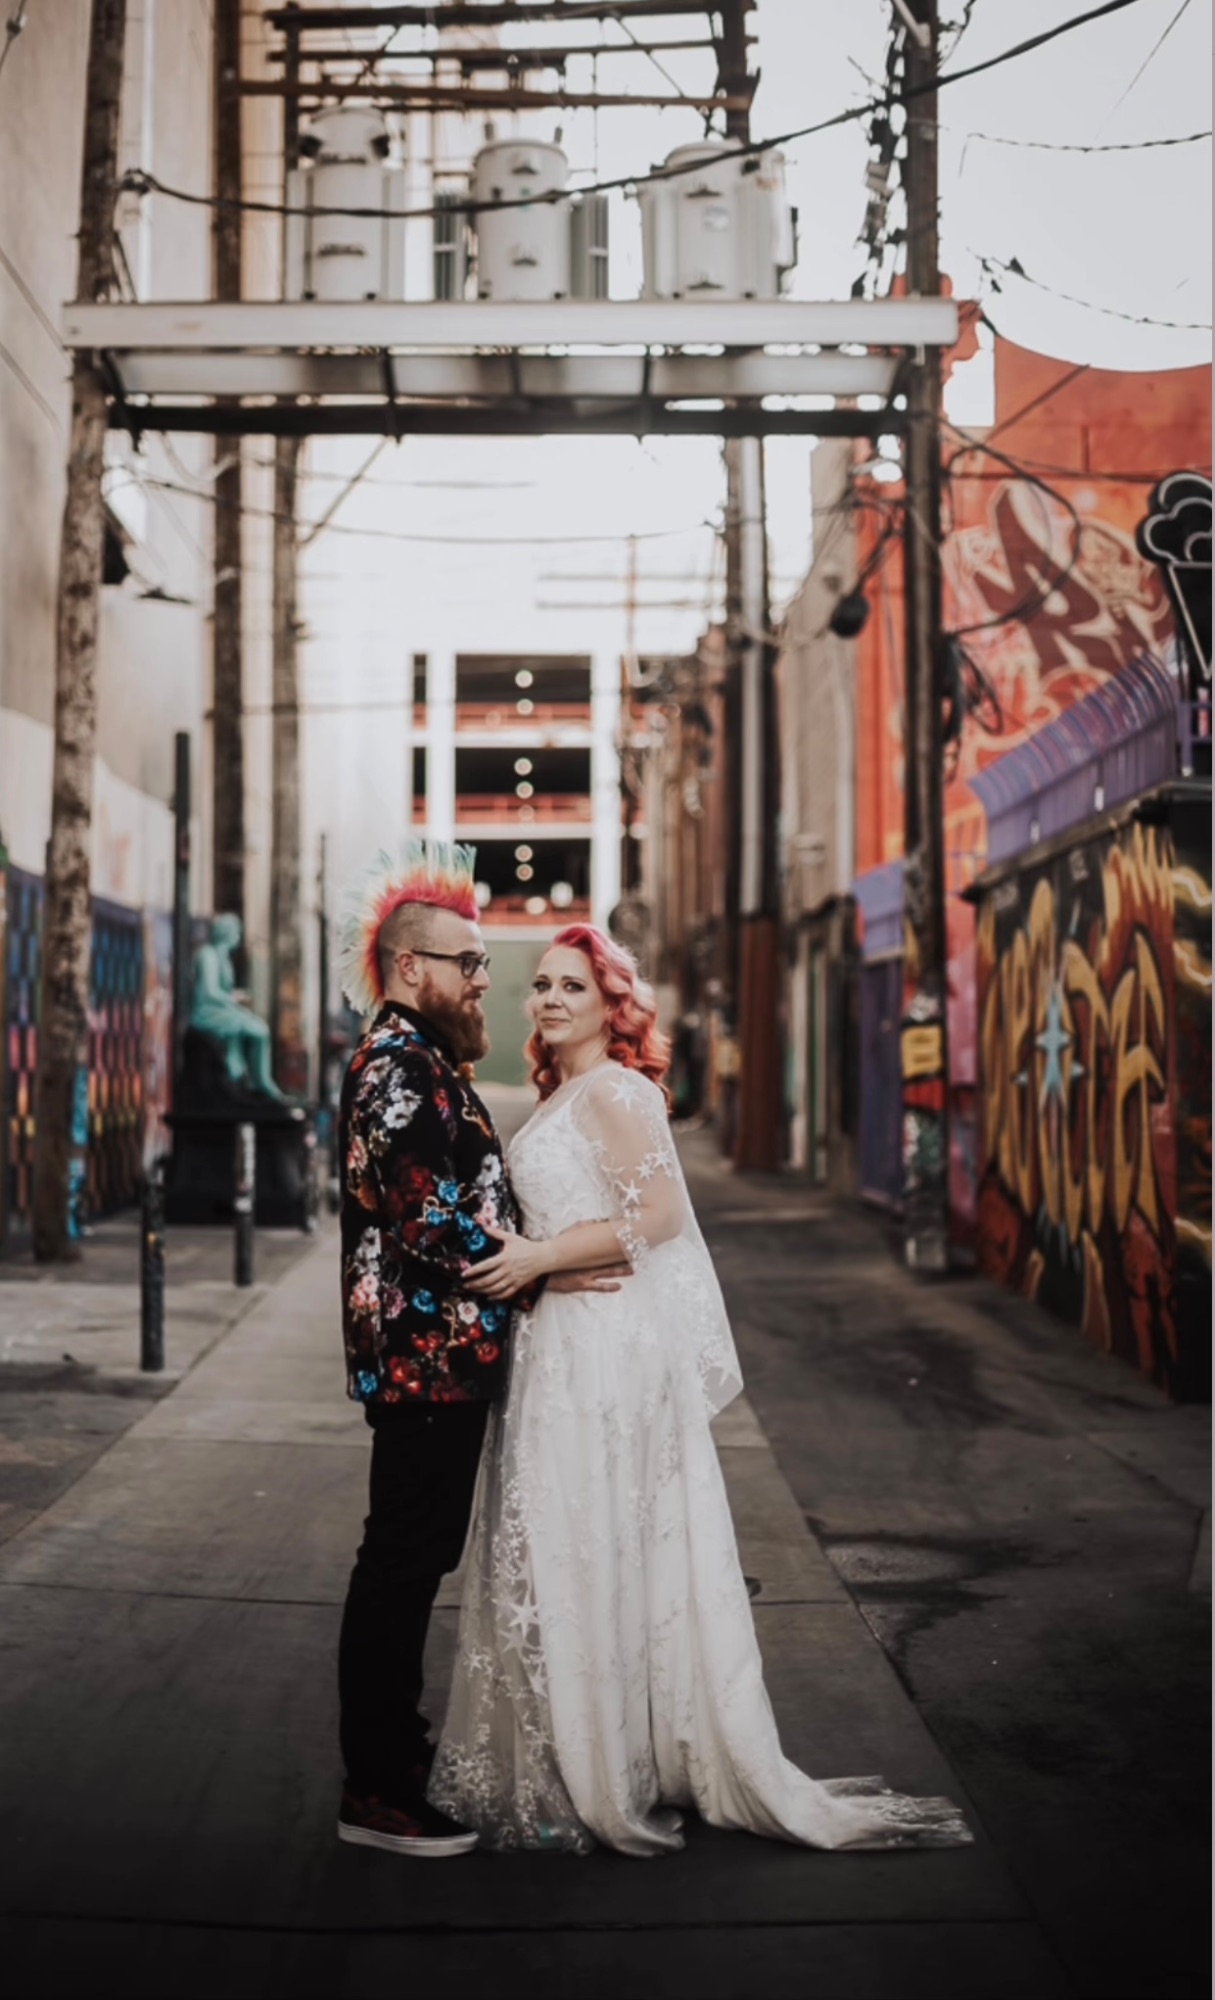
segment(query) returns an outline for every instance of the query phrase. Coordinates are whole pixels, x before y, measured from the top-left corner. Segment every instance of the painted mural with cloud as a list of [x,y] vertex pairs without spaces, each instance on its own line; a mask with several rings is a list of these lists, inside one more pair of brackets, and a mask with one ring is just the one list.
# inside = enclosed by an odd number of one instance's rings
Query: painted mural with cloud
[[1102,1350],[1120,1355],[1179,1398],[1210,1394],[1211,1150],[1211,869],[1201,816],[1182,807],[1153,825],[1132,820],[1114,832],[1059,846],[1050,859],[1008,873],[983,891],[977,937],[979,1032],[982,1074],[978,1217],[980,1258],[985,1271],[1074,1323]]

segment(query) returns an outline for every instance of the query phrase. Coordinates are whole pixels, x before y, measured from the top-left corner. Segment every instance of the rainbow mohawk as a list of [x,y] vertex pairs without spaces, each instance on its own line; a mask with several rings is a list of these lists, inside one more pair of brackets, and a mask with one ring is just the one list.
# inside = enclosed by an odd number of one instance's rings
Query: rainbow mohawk
[[379,958],[379,938],[384,923],[403,905],[416,903],[446,909],[472,921],[478,916],[474,879],[476,851],[472,846],[414,838],[407,841],[396,859],[383,850],[361,883],[347,897],[339,932],[338,969],[342,990],[354,1010],[362,1016],[374,1012],[384,998],[384,990]]

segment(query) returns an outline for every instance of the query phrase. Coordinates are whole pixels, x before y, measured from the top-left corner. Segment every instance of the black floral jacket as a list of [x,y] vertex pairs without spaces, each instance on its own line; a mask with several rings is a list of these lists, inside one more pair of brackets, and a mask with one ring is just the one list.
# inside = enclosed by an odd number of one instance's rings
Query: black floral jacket
[[342,1088],[339,1127],[343,1320],[349,1395],[362,1402],[494,1400],[504,1389],[511,1304],[476,1297],[462,1288],[466,1267],[493,1255],[498,1246],[483,1226],[518,1228],[518,1217],[493,1122],[436,1026],[397,1002],[386,1002],[352,1058]]

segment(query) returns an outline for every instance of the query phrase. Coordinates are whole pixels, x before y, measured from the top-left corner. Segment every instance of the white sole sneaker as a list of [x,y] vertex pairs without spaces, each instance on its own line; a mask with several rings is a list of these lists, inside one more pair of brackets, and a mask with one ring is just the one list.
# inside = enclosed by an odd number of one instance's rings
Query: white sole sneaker
[[397,1836],[371,1829],[348,1824],[338,1820],[338,1838],[345,1843],[366,1846],[413,1858],[445,1858],[458,1856],[471,1852],[478,1845],[478,1834],[472,1831],[455,1836],[438,1838]]

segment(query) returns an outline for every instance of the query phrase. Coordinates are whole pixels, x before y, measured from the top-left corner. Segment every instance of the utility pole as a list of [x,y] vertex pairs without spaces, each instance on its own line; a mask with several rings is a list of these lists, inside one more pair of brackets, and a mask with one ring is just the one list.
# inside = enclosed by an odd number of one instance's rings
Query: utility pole
[[[243,475],[241,438],[216,439],[212,704],[213,716],[213,908],[245,919],[245,837],[243,727]],[[241,127],[240,52],[241,0],[214,0],[215,191],[218,200],[213,233],[215,297],[221,301],[239,301],[242,290],[242,235],[243,153]]]
[[[297,593],[298,571],[297,492],[301,440],[281,437],[274,444],[272,666],[272,813],[270,915],[271,939],[271,1022],[276,1078],[287,1093],[302,1095],[307,1091],[307,1053],[302,1010],[303,961],[300,836],[300,740],[297,643]],[[283,106],[284,200],[290,173],[299,162],[299,97],[287,95]],[[299,76],[299,28],[292,23],[285,28],[284,80],[294,84]],[[287,220],[284,216],[282,238],[285,270]]]
[[[35,1104],[36,1131],[33,1200],[33,1247],[39,1260],[71,1259],[80,1252],[69,1230],[69,1188],[82,1171],[82,1146],[73,1126],[86,1067],[91,936],[91,825],[96,713],[96,662],[104,538],[104,511],[101,487],[108,416],[105,383],[92,357],[77,356],[73,368],[71,426],[59,569],[52,814],[45,889]],[[114,213],[127,0],[93,0],[88,55],[76,298],[100,301],[114,288]]]
[[329,985],[329,954],[327,856],[327,836],[323,831],[320,836],[317,882],[318,946],[317,1089],[317,1102],[322,1120],[326,1118],[331,1096],[329,1082],[330,1038]]
[[[904,1221],[906,1262],[924,1270],[943,1272],[948,1266],[948,1166],[949,1162],[946,922],[943,837],[943,687],[940,430],[942,383],[939,349],[926,347],[913,353],[908,368],[904,548],[906,615],[905,776],[905,984],[901,1037]],[[912,0],[923,39],[908,30],[905,40],[905,79],[912,96],[908,106],[906,172],[908,293],[932,298],[939,294],[937,91],[938,39],[938,0]]]
[[172,976],[172,1047],[171,1094],[174,1109],[178,1105],[178,1088],[182,1074],[184,1042],[189,1022],[192,975],[190,889],[191,851],[191,740],[188,732],[177,732],[174,741],[174,864]]
[[[734,439],[726,446],[727,501],[728,575],[735,612],[728,635],[740,740],[732,817],[739,830],[737,1003],[740,1083],[734,1162],[742,1170],[776,1171],[781,1161],[781,1068],[779,1022],[779,928],[776,903],[775,832],[778,774],[773,754],[773,673],[767,637],[768,613],[767,560],[761,440],[753,436]],[[733,0],[722,10],[721,83],[728,97],[739,101],[727,114],[727,135],[745,143],[749,140],[748,86],[746,21],[753,0]]]

